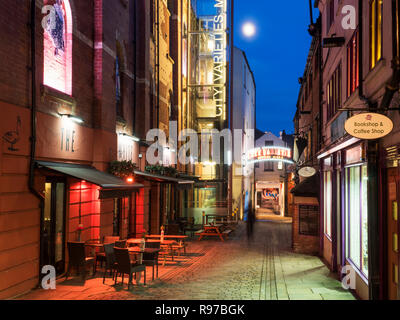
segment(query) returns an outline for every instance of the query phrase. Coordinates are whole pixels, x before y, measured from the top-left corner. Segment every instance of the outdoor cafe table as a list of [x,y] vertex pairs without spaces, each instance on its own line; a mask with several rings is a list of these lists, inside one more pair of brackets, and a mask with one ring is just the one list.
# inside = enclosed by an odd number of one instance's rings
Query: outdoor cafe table
[[[173,239],[180,243],[177,244],[179,248],[183,248],[184,250],[185,255],[186,253],[186,249],[185,240],[190,237],[186,236],[188,235],[164,235],[164,239],[168,239],[166,240]],[[146,241],[156,240],[160,240],[161,239],[161,235],[146,235],[146,239],[151,239]],[[173,245],[175,245],[174,243]]]
[[157,254],[159,253],[161,249],[157,248],[146,248],[143,250],[138,247],[129,247],[128,249],[129,253],[136,254],[141,254],[145,253],[152,254]]
[[[171,239],[184,240],[188,238],[188,236],[186,235],[164,235],[164,239]],[[146,238],[151,239],[160,239],[161,237],[161,235],[146,235]]]
[[[160,245],[168,246],[169,249],[171,253],[172,259],[173,262],[174,260],[174,255],[173,246],[178,244],[176,241],[172,240],[165,240],[161,241],[157,240],[152,240],[153,239],[145,241],[148,242],[160,242]],[[138,245],[141,243],[142,239],[128,239],[127,242],[128,245]]]
[[228,222],[229,218],[229,215],[225,215],[211,214],[207,214],[205,217],[205,224],[207,225],[209,224],[209,220],[214,220],[215,222],[219,221],[223,223]]
[[92,252],[93,256],[96,256],[96,249],[99,248],[103,248],[104,244],[103,243],[93,242],[87,242],[89,243],[85,243],[85,247],[86,246],[92,249]]
[[219,236],[222,242],[223,241],[224,241],[223,235],[221,231],[222,224],[209,224],[203,226],[203,230],[200,234],[199,241],[205,236]]

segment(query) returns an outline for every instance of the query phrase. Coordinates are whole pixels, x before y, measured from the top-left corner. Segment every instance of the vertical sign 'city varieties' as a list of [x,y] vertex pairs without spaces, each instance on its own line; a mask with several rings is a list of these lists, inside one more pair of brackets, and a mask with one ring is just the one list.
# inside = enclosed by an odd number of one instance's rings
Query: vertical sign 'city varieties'
[[220,117],[222,116],[225,121],[225,100],[226,92],[225,94],[226,86],[226,67],[227,33],[226,35],[227,27],[227,0],[215,0],[216,15],[214,19],[213,27],[214,39],[213,61],[214,59],[213,78],[214,87],[213,90],[213,98],[216,105],[216,116]]

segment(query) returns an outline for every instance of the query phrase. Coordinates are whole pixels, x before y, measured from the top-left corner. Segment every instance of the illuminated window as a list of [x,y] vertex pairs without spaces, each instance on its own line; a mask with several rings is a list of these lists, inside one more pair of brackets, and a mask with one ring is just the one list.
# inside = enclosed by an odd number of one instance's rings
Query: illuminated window
[[367,165],[346,168],[345,175],[345,211],[346,237],[346,257],[366,276],[368,276],[368,197],[367,192],[368,174]]
[[341,76],[341,66],[340,64],[334,72],[328,84],[327,91],[327,116],[328,120],[332,118],[336,113],[338,109],[341,105],[341,83],[342,85]]
[[68,0],[61,0],[51,1],[47,1],[47,5],[52,7],[45,19],[43,52],[44,58],[43,83],[47,86],[67,94],[72,95],[72,15],[70,5]]
[[331,218],[332,220],[332,173],[331,171],[328,171],[324,172],[324,232],[327,236],[331,237],[332,233]]
[[370,65],[371,69],[375,67],[376,63],[382,58],[382,16],[383,0],[372,0],[370,4]]
[[347,96],[349,96],[358,88],[359,84],[359,56],[358,35],[358,31],[357,29],[349,42],[347,49]]
[[[267,172],[274,171],[274,162],[272,161],[267,161],[265,162],[264,163],[264,171]],[[266,147],[271,146],[275,145],[273,141],[265,141],[265,145]]]

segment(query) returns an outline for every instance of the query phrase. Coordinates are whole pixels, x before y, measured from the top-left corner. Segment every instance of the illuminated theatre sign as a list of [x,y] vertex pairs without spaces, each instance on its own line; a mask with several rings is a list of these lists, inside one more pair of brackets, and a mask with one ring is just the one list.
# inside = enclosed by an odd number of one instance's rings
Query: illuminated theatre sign
[[291,149],[282,147],[274,147],[263,147],[253,149],[248,152],[247,160],[249,163],[264,162],[273,161],[280,162],[284,162],[290,164],[294,163],[292,159],[292,153]]
[[213,72],[213,99],[216,105],[216,116],[225,119],[226,81],[227,44],[227,0],[215,0],[214,6],[216,10],[216,14],[213,21],[213,32],[214,37],[213,42],[213,59],[214,63]]

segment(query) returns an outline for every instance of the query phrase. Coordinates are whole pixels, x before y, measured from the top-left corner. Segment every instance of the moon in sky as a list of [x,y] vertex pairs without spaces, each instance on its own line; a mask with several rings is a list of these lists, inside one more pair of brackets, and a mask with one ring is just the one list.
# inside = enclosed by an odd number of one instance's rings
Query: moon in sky
[[256,28],[254,24],[250,22],[246,22],[242,27],[242,31],[244,35],[244,36],[249,37],[249,38],[254,36],[256,32]]

